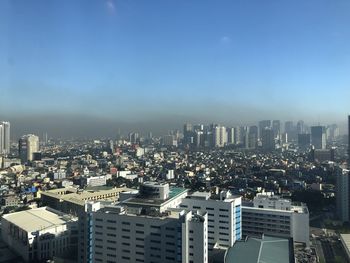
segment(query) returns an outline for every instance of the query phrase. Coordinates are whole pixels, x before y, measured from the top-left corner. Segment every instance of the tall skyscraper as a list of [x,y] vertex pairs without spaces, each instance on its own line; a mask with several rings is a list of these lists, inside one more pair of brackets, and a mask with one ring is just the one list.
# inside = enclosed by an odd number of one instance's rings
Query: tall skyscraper
[[227,127],[227,137],[228,135],[227,143],[233,145],[231,144],[235,144],[235,129],[233,127],[229,127],[228,129]]
[[235,144],[242,144],[244,141],[244,127],[240,126],[238,127],[233,128],[235,129]]
[[193,125],[190,123],[186,123],[185,122],[183,131],[184,139],[184,143],[187,144],[192,144],[194,141],[193,129]]
[[266,151],[270,151],[274,150],[276,145],[275,144],[274,132],[273,131],[271,128],[266,128],[262,130],[261,140],[262,142],[262,149]]
[[300,120],[297,122],[297,134],[304,134],[305,132],[304,121]]
[[0,122],[0,154],[9,154],[10,152],[10,122]]
[[39,150],[39,137],[35,135],[31,134],[29,134],[21,137],[19,141],[19,156],[23,164],[24,163],[28,161],[32,161],[33,159],[33,153],[38,152]]
[[349,170],[341,168],[342,167],[337,167],[336,172],[336,208],[337,214],[339,218],[342,222],[349,222],[350,220],[350,189]]
[[350,167],[350,115],[348,115],[348,167]]
[[272,128],[274,133],[274,137],[279,139],[280,138],[281,130],[280,132],[281,128],[281,125],[279,120],[273,120],[272,123]]
[[326,136],[325,127],[323,126],[312,126],[311,129],[311,142],[315,149],[325,149],[326,147]]
[[285,124],[285,133],[287,133],[288,139],[288,141],[296,141],[297,139],[297,134],[296,127],[294,125],[293,121],[286,121]]
[[214,135],[213,133],[214,139],[214,146],[217,147],[224,147],[227,143],[227,135],[226,128],[223,126],[218,126],[214,128]]
[[129,139],[130,143],[131,143],[135,144],[139,142],[139,134],[136,132],[131,132],[133,133],[129,133]]
[[248,140],[248,148],[253,149],[255,149],[257,147],[258,133],[258,127],[256,126],[251,126],[249,127]]
[[262,136],[262,133],[265,128],[270,128],[271,126],[271,120],[263,120],[259,122],[259,137],[261,140]]
[[300,149],[308,149],[306,148],[310,147],[311,139],[311,135],[309,134],[298,134],[298,145]]

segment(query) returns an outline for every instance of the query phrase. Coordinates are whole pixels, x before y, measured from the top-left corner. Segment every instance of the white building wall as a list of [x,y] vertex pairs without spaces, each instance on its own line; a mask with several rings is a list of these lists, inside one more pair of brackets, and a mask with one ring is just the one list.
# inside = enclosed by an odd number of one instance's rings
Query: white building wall
[[[208,216],[208,248],[210,252],[214,247],[228,247],[233,246],[234,243],[241,238],[241,212],[240,208],[241,204],[241,197],[233,199],[226,199],[222,201],[209,199],[208,200],[202,199],[190,198],[186,198],[181,202],[180,207],[186,209],[193,210],[197,210],[203,213],[207,212]],[[238,213],[235,213],[237,209]]]
[[[206,243],[201,238],[205,238],[206,220],[203,222],[192,221],[192,213],[184,213],[171,212],[175,214],[173,215],[158,217],[154,217],[142,215],[120,214],[108,209],[90,213],[90,225],[91,238],[90,242],[91,248],[87,248],[88,253],[91,253],[91,257],[88,256],[88,262],[165,262],[185,262],[189,263],[200,262],[207,262],[206,247]],[[192,236],[190,231],[196,231],[197,239],[190,243],[188,237]],[[183,254],[184,250],[193,253],[193,257],[201,261],[190,261],[188,253]]]
[[310,232],[309,225],[309,214],[307,213],[297,213],[293,212],[291,216],[292,227],[292,236],[294,241],[299,242],[305,243],[305,244],[308,248],[310,244],[309,234]]
[[289,210],[284,210],[272,209],[253,207],[242,206],[242,223],[243,235],[248,236],[259,236],[263,234],[285,237],[292,237],[295,242],[299,242],[304,243],[309,246],[309,213],[297,213],[293,211]]

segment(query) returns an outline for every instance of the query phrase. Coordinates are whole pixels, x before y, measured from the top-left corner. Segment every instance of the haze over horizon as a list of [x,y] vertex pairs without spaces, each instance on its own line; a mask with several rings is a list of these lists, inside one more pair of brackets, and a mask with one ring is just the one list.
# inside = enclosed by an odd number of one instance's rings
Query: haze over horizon
[[175,128],[187,121],[221,123],[227,125],[250,124],[262,119],[303,120],[312,124],[344,123],[349,112],[348,101],[350,94],[350,2],[345,0],[335,1],[317,0],[303,1],[258,0],[220,1],[136,1],[132,0],[52,1],[37,0],[33,1],[4,0],[0,2],[0,61],[0,119],[11,121],[15,134],[47,132],[64,137],[75,136],[113,136],[118,128],[161,132]]

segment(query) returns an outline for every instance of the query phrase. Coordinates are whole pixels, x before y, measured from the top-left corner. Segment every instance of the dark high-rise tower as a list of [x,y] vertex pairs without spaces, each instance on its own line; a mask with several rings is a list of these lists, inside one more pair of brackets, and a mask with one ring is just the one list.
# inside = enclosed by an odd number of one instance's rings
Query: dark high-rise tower
[[279,120],[273,120],[272,123],[272,128],[274,133],[274,137],[277,138],[281,137],[280,136],[280,133],[281,125]]
[[263,120],[259,122],[259,137],[262,138],[262,134],[264,129],[267,128],[271,128],[271,120]]
[[326,147],[326,138],[325,127],[323,126],[312,126],[311,129],[311,142],[315,149],[325,149]]
[[348,115],[348,167],[350,167],[350,115]]

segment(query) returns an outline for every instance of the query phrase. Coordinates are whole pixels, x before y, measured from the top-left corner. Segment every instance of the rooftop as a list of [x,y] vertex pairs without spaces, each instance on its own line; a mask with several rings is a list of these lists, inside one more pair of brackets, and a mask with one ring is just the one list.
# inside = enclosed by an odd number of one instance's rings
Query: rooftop
[[160,206],[165,203],[188,191],[187,189],[178,187],[170,187],[169,192],[169,198],[165,199],[166,200],[154,199],[146,199],[141,197],[131,198],[125,201],[126,202],[124,202],[127,206],[128,204],[141,205]]
[[49,228],[60,225],[64,225],[68,222],[77,220],[73,217],[48,207],[42,207],[38,208],[9,214],[3,216],[4,219],[14,224],[20,228],[28,232],[32,232],[41,230]]
[[46,191],[41,193],[41,195],[45,195],[53,197],[59,199],[67,201],[81,205],[84,205],[86,200],[94,200],[98,197],[102,195],[106,195],[118,193],[122,192],[135,190],[136,189],[126,188],[119,188],[98,187],[94,188],[90,188],[86,190],[82,191],[77,191],[77,189],[73,188],[63,188]]
[[252,238],[248,238],[247,241],[240,241],[236,242],[234,246],[229,249],[226,255],[225,259],[225,263],[263,263],[267,262],[272,263],[289,263],[294,262],[294,258],[291,255],[290,247],[288,239],[279,238],[267,236],[263,236],[262,239]]

